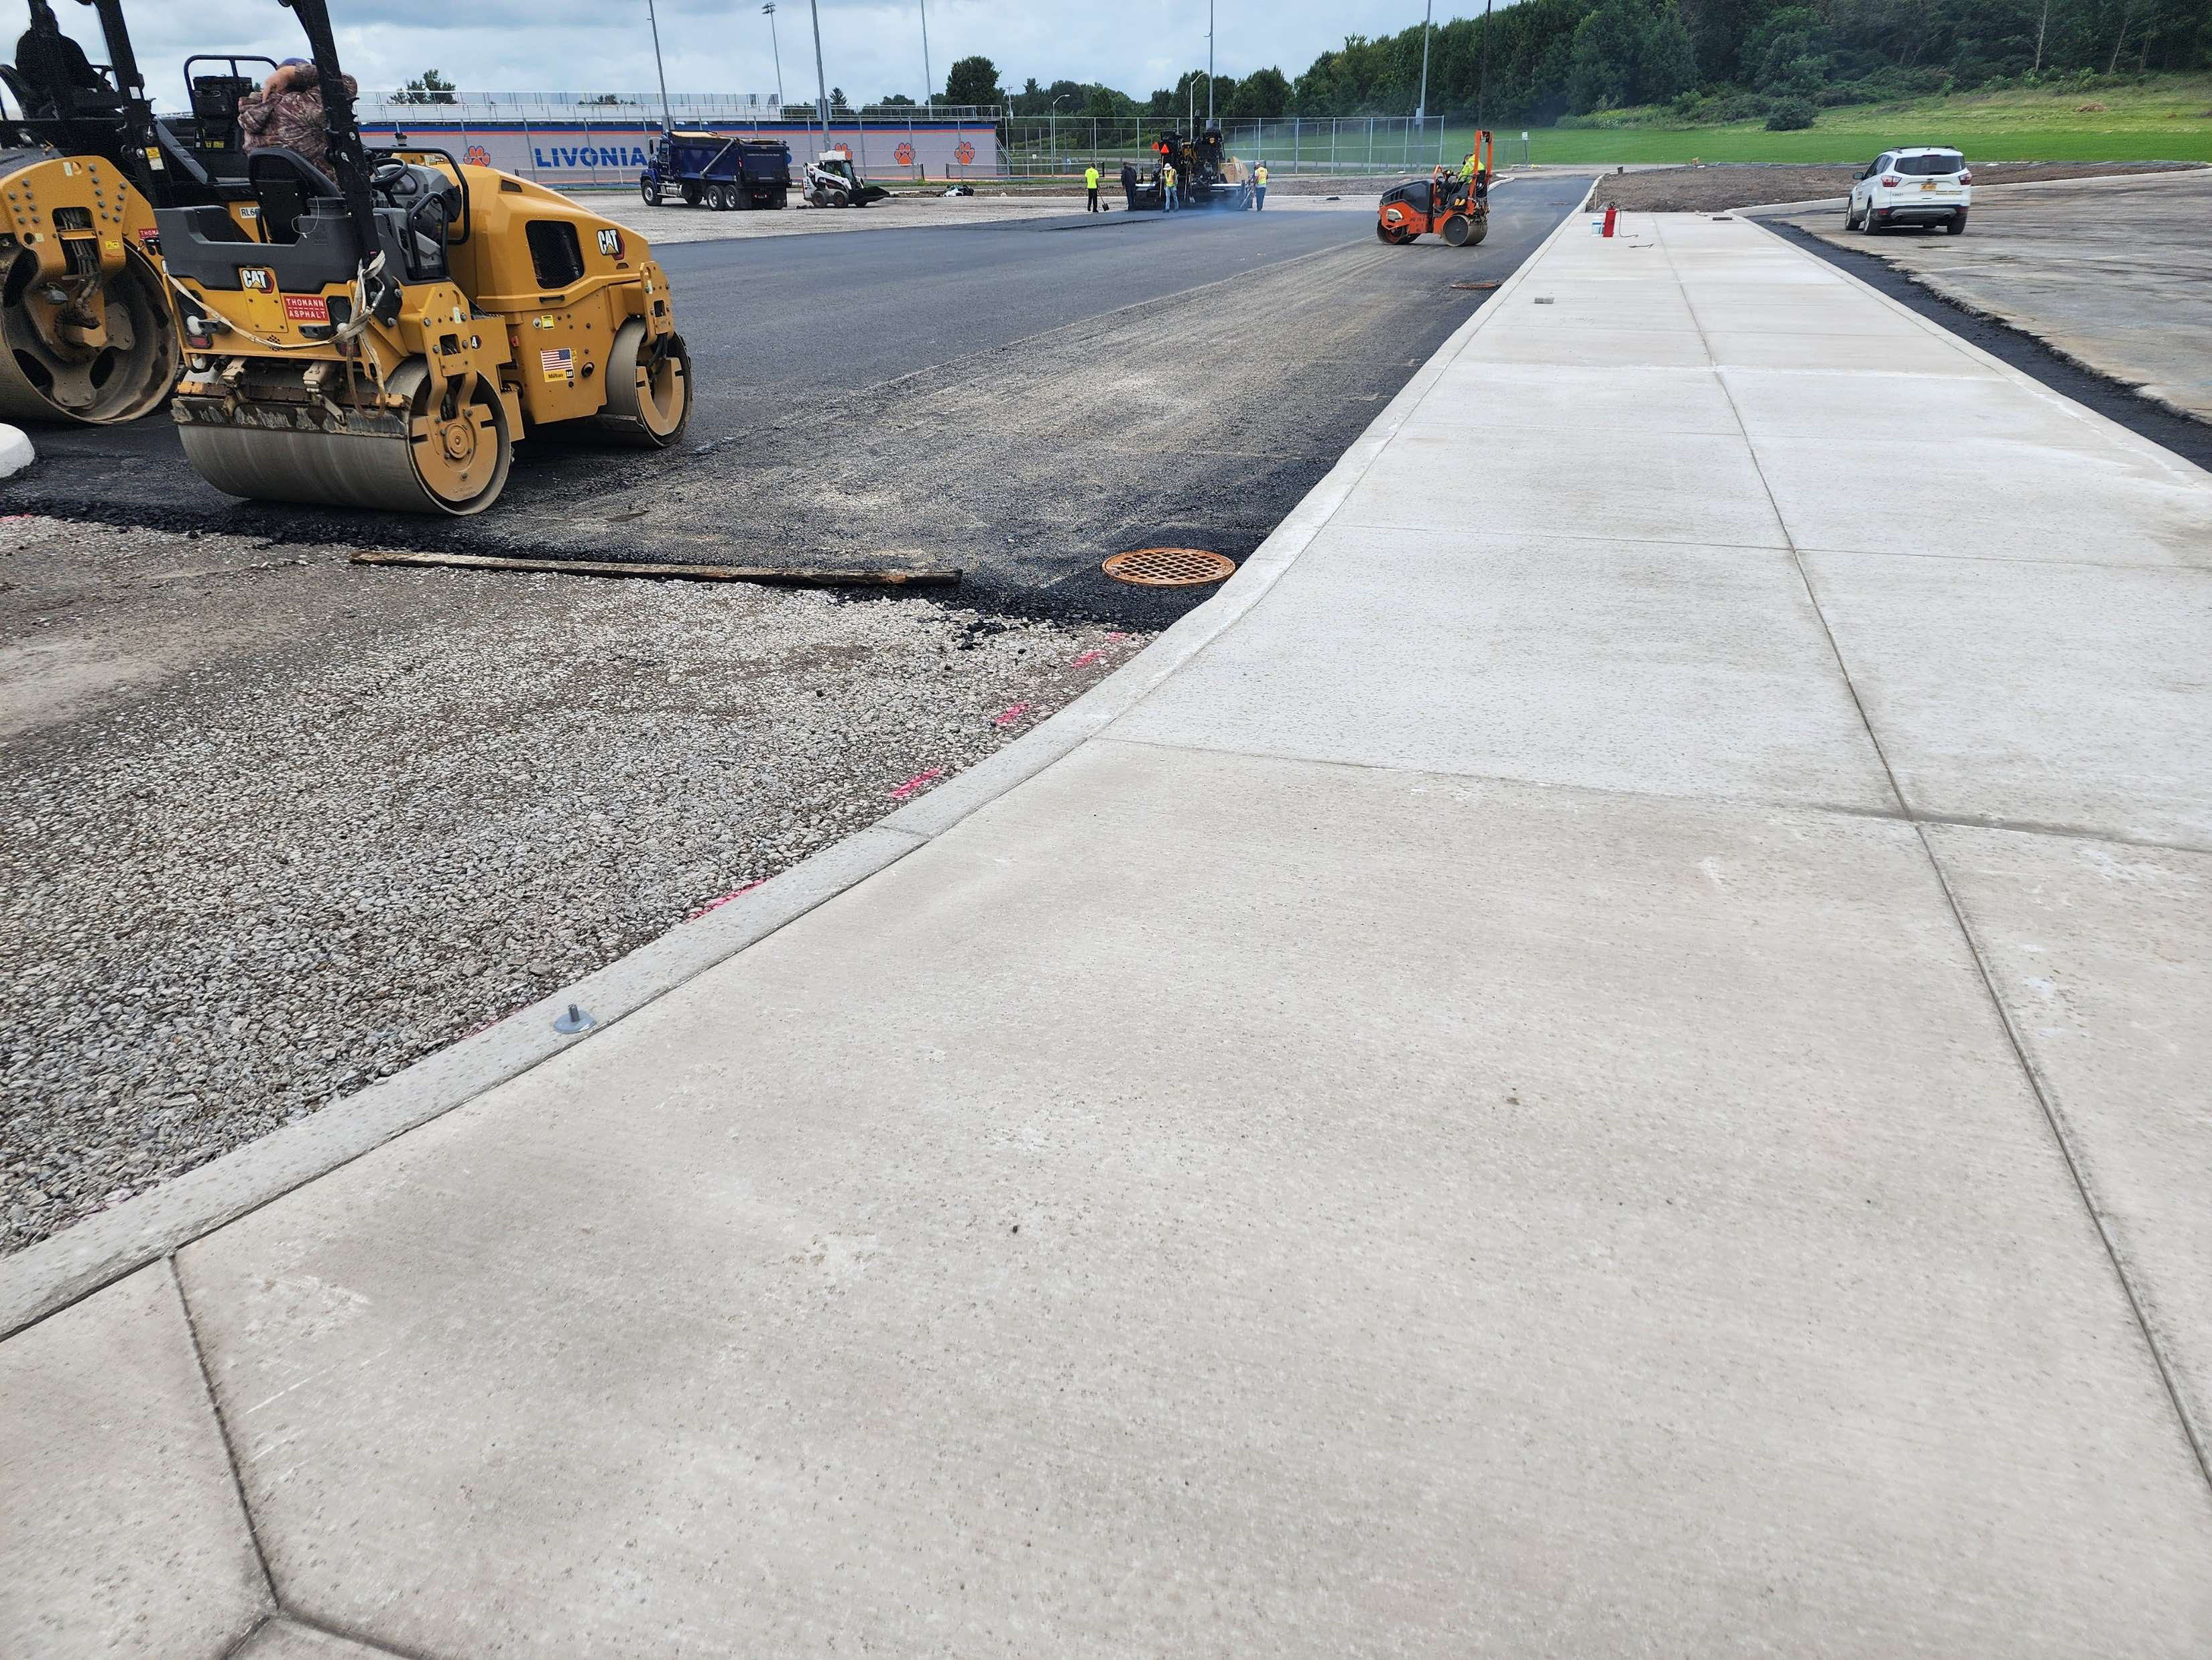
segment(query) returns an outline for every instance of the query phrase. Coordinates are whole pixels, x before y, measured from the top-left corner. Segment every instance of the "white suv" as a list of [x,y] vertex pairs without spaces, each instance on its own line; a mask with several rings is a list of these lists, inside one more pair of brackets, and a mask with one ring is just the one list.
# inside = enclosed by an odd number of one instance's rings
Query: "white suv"
[[1854,182],[1845,210],[1845,228],[1870,234],[1892,226],[1942,224],[1952,235],[1964,233],[1970,204],[1972,176],[1960,153],[1954,149],[1924,147],[1894,149],[1880,155]]

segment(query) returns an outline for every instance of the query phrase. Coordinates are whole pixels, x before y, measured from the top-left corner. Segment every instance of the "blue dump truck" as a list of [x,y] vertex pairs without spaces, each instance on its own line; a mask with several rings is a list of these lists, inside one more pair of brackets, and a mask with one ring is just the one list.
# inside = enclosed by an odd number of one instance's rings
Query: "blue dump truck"
[[705,132],[679,131],[659,137],[639,185],[643,201],[653,206],[674,198],[688,206],[703,205],[715,210],[783,209],[793,185],[790,150],[785,143]]

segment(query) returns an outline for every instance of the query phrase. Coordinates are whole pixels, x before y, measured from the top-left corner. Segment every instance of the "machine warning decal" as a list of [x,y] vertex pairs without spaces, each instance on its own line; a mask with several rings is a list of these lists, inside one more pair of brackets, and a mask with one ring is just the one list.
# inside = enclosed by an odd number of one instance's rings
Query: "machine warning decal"
[[265,293],[273,293],[277,290],[274,272],[268,268],[240,267],[239,271],[241,289]]
[[574,362],[572,350],[567,346],[562,348],[542,350],[540,353],[541,365],[544,378],[549,380],[565,380],[573,379]]
[[246,204],[239,205],[237,211],[240,218],[250,219],[258,218],[260,210],[258,204]]
[[619,258],[623,252],[622,240],[619,230],[611,228],[599,229],[597,240],[599,250],[602,255]]
[[291,295],[283,297],[284,315],[290,320],[317,324],[327,324],[330,319],[326,301],[322,295]]

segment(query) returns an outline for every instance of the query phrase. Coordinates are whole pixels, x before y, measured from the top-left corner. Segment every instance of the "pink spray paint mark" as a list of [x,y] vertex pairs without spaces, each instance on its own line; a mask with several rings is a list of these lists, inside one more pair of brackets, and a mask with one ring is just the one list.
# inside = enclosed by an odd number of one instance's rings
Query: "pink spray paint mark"
[[944,776],[943,769],[939,768],[917,774],[890,793],[892,800],[904,800],[919,793]]
[[712,900],[687,915],[686,921],[698,919],[763,885],[767,879],[758,879],[732,892]]
[[1103,648],[1093,648],[1073,660],[1073,666],[1086,666],[1100,660],[1104,654]]
[[1010,707],[994,717],[994,725],[1001,727],[1008,727],[1017,722],[1031,707],[1028,702],[1022,702]]

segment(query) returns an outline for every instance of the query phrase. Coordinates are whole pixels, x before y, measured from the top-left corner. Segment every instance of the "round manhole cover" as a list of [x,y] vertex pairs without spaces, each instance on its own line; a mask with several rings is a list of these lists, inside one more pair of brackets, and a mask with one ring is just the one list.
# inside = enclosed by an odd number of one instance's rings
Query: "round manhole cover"
[[1117,581],[1134,585],[1159,587],[1200,586],[1224,581],[1237,569],[1232,561],[1217,553],[1187,548],[1161,547],[1132,550],[1112,556],[1103,562],[1103,571]]

